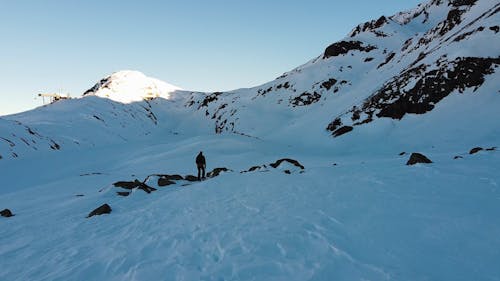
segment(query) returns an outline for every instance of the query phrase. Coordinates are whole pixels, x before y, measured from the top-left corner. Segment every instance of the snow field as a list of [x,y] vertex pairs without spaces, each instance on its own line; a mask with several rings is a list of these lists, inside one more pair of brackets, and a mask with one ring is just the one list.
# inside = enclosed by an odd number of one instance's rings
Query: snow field
[[[2,171],[7,171],[7,185],[15,187],[1,192],[0,206],[8,206],[17,216],[1,220],[0,251],[2,267],[0,280],[264,280],[451,280],[494,279],[500,273],[495,265],[500,257],[500,226],[495,219],[500,207],[498,189],[500,159],[497,152],[480,152],[454,161],[450,153],[426,154],[436,163],[429,165],[404,166],[408,156],[364,157],[329,154],[319,157],[300,152],[293,157],[306,166],[305,172],[288,175],[278,169],[240,174],[238,169],[271,162],[288,155],[290,148],[274,149],[274,154],[260,141],[238,136],[215,137],[211,140],[186,140],[177,149],[170,143],[155,143],[154,150],[143,144],[116,146],[105,155],[99,149],[91,150],[72,165],[67,165],[65,159],[72,158],[71,153],[61,152],[59,157],[37,160],[41,162],[51,161],[51,165],[39,166],[35,159],[0,162]],[[110,186],[114,181],[138,178],[154,172],[187,174],[195,172],[193,158],[197,152],[194,146],[211,148],[205,150],[210,170],[225,161],[235,172],[222,174],[218,177],[186,186],[178,185],[161,188],[150,194],[137,189],[128,197],[119,197],[114,193],[120,189]],[[111,214],[85,219],[89,211],[106,202],[114,209]],[[36,168],[41,175],[50,174],[42,180],[22,175],[29,171],[28,167]],[[152,158],[145,157],[154,151],[165,151]],[[255,147],[255,152],[247,152],[240,147]],[[226,154],[216,153],[223,147],[230,149]],[[103,173],[79,176],[91,172]]]

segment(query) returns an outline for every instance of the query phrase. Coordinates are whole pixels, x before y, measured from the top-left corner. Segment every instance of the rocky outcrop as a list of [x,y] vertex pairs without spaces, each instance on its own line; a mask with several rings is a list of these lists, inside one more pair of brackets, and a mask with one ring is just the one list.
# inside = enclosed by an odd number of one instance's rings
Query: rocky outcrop
[[315,92],[311,93],[305,92],[300,95],[290,100],[290,103],[295,106],[303,106],[310,105],[310,104],[318,102],[320,100],[321,96],[319,93]]
[[493,147],[484,149],[485,148],[479,147],[474,147],[476,148],[472,148],[469,152],[470,155],[475,154],[479,152],[480,151],[495,151],[497,147]]
[[210,178],[216,177],[220,175],[221,172],[227,172],[231,171],[230,169],[223,167],[219,168],[216,168],[211,171],[207,173],[207,177]]
[[276,168],[280,166],[283,162],[287,162],[303,170],[305,167],[296,160],[288,158],[282,158],[284,159],[280,159],[275,162],[270,164],[271,167]]
[[240,173],[245,173],[257,171],[262,172],[267,172],[269,171],[268,166],[269,166],[275,169],[281,168],[283,172],[287,174],[291,174],[294,169],[289,167],[286,167],[282,168],[283,163],[287,163],[301,170],[304,170],[305,168],[299,161],[292,159],[288,158],[284,158],[276,161],[267,165],[266,164],[262,165],[253,166],[250,168],[246,170],[241,171]]
[[412,153],[406,165],[413,165],[419,163],[433,163],[431,160],[424,155],[420,153]]
[[91,212],[90,211],[89,215],[86,217],[89,218],[93,216],[105,214],[110,214],[112,210],[110,206],[108,204],[104,204],[99,207],[95,209]]
[[11,217],[15,215],[10,211],[12,210],[7,209],[3,209],[5,210],[0,211],[0,215],[4,217]]
[[198,177],[197,177],[193,175],[187,175],[183,178],[187,181],[193,182],[198,181]]
[[327,47],[324,52],[323,58],[326,59],[332,57],[337,57],[337,56],[346,54],[350,51],[354,51],[355,50],[365,52],[369,52],[375,49],[378,49],[374,46],[370,45],[365,45],[363,42],[359,41],[341,41],[333,44]]
[[500,58],[486,58],[474,57],[458,58],[452,61],[448,61],[445,56],[436,62],[436,68],[424,64],[408,69],[392,79],[384,85],[374,94],[364,101],[361,106],[355,106],[346,113],[335,118],[326,128],[335,138],[351,131],[353,127],[372,122],[375,117],[401,120],[406,114],[423,114],[432,110],[437,103],[455,91],[462,93],[467,89],[477,90],[485,81],[485,76],[493,74],[500,63]]
[[132,189],[137,188],[142,190],[146,192],[147,193],[151,193],[152,191],[156,191],[156,189],[147,185],[143,182],[138,181],[137,179],[133,181],[121,181],[113,183],[114,186],[116,187],[120,187],[126,189]]
[[363,32],[371,31],[372,32],[376,34],[374,35],[382,36],[377,32],[376,28],[377,29],[388,23],[387,17],[383,16],[382,15],[379,19],[370,21],[358,26],[351,32],[350,37],[354,37],[360,33]]
[[474,154],[478,152],[483,150],[483,148],[481,147],[476,147],[472,149],[469,151],[469,154]]
[[125,197],[130,195],[131,193],[132,192],[127,192],[119,191],[118,190],[117,195]]
[[176,183],[175,181],[169,180],[170,179],[164,177],[160,177],[159,179],[158,177],[158,186],[162,186],[160,187],[171,185]]

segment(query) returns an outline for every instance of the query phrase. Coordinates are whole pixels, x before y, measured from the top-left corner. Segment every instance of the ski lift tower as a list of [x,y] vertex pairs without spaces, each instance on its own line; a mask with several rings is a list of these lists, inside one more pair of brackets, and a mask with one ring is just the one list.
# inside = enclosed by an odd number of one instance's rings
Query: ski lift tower
[[60,100],[65,99],[69,99],[70,97],[70,95],[69,94],[65,94],[51,93],[41,93],[37,95],[40,97],[42,97],[43,103],[43,104],[47,104],[45,102],[45,98],[47,98],[49,99],[49,103],[53,103]]

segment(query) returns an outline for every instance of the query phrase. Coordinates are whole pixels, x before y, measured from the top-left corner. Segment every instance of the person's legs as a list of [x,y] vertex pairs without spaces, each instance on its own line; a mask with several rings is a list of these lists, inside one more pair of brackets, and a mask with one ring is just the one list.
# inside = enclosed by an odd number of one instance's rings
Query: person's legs
[[198,166],[198,181],[201,181],[201,172],[202,168]]
[[205,167],[200,168],[202,169],[202,178],[205,179]]

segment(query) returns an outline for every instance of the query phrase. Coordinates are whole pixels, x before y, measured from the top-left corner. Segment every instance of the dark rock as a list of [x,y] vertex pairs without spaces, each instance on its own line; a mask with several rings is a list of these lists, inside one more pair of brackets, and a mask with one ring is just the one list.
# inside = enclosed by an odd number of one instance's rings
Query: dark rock
[[399,153],[400,156],[402,156],[406,154],[406,152],[403,152]]
[[284,173],[289,174],[291,174],[291,171],[289,170],[284,170]]
[[161,177],[159,178],[158,179],[158,186],[166,186],[170,185],[175,184],[175,182],[168,179],[168,178]]
[[150,193],[157,190],[158,189],[149,186],[144,183],[140,183],[140,186],[137,188],[142,190],[149,194]]
[[222,172],[226,172],[231,171],[230,169],[223,167],[221,168],[216,168],[211,171],[207,173],[207,177],[211,178],[213,177],[220,176],[218,175]]
[[111,208],[108,204],[104,204],[102,205],[91,212],[90,211],[89,215],[86,217],[89,218],[96,215],[108,214],[111,213],[112,209]]
[[370,21],[356,27],[350,35],[350,37],[353,37],[357,35],[362,32],[371,31],[372,31],[376,34],[378,33],[375,29],[379,28],[389,21],[387,19],[385,16],[381,16],[379,19]]
[[117,195],[127,197],[125,196],[129,196],[131,192],[117,192]]
[[180,175],[159,175],[163,178],[167,178],[165,179],[173,181],[183,180],[184,178]]
[[353,127],[351,126],[343,126],[332,133],[333,136],[336,137],[340,136],[349,132],[353,130]]
[[369,62],[373,60],[375,58],[371,57],[368,57],[364,59],[364,62]]
[[395,54],[396,53],[392,52],[387,56],[385,61],[379,65],[378,66],[377,68],[380,68],[388,63],[394,58]]
[[464,11],[457,8],[449,11],[448,15],[446,20],[439,25],[437,26],[442,28],[439,32],[439,35],[443,36],[451,30],[456,26],[460,24],[462,20],[461,17],[464,12]]
[[183,178],[186,180],[191,182],[198,181],[198,177],[191,175],[187,175]]
[[327,47],[324,53],[323,59],[334,57],[345,54],[352,50],[356,50],[360,51],[369,52],[377,48],[376,47],[370,45],[364,46],[362,42],[358,41],[341,41],[333,44]]
[[58,150],[60,149],[60,145],[55,142],[52,140],[51,139],[52,145],[50,145],[50,148],[54,150]]
[[254,171],[258,169],[260,169],[263,167],[259,166],[255,166],[251,167],[248,171],[251,171],[249,172]]
[[136,179],[132,182],[128,181],[121,181],[113,183],[114,186],[116,187],[120,187],[126,189],[132,189],[137,188],[142,190],[146,192],[147,193],[151,193],[152,191],[156,191],[156,189],[147,185],[144,183]]
[[120,187],[126,189],[133,189],[139,187],[141,184],[141,182],[136,179],[135,181],[119,181],[112,184],[116,187]]
[[454,157],[455,161],[457,159],[463,159],[463,157],[461,156],[456,156]]
[[201,109],[203,107],[207,107],[209,103],[213,102],[218,100],[218,96],[222,94],[222,92],[215,92],[205,97],[205,98],[202,102],[198,108],[199,109]]
[[74,196],[79,197],[84,197],[84,194],[77,194]]
[[287,162],[295,166],[300,168],[301,169],[305,169],[305,167],[296,160],[287,158],[283,158],[285,159],[280,159],[275,162],[270,164],[271,167],[276,168],[283,162]]
[[478,0],[453,0],[447,5],[452,6],[458,7],[461,6],[466,6],[464,5],[470,6],[474,5],[477,1]]
[[496,33],[498,33],[500,31],[500,27],[497,25],[498,26],[492,26],[488,28]]
[[498,148],[496,147],[493,147],[485,149],[487,151],[494,151]]
[[294,98],[289,102],[293,105],[298,106],[302,106],[309,105],[315,103],[319,101],[321,97],[321,95],[316,92],[313,93],[313,94],[306,92],[305,92],[298,96]]
[[239,173],[243,173],[252,172],[256,170],[261,170],[259,169],[265,168],[265,164],[264,167],[258,166],[253,166],[247,170],[242,171]]
[[478,152],[483,150],[484,149],[480,147],[476,147],[472,149],[469,151],[469,154],[474,154]]
[[419,153],[412,153],[406,165],[413,165],[419,163],[434,163],[424,155]]
[[109,82],[110,84],[111,76],[105,77],[107,78],[102,79],[91,88],[84,92],[82,96],[89,95],[96,92],[97,91],[102,87],[104,88],[108,88]]
[[321,85],[321,87],[326,89],[327,90],[331,90],[329,89],[337,83],[337,80],[333,78],[328,79],[330,80],[324,81]]
[[[364,101],[362,105],[357,107],[338,117],[328,125],[327,130],[331,131],[338,135],[347,132],[348,128],[335,132],[345,122],[350,115],[354,115],[361,107],[363,119],[351,124],[354,126],[364,124],[372,121],[375,114],[378,118],[385,117],[395,119],[402,119],[405,114],[423,114],[432,110],[436,104],[453,92],[457,91],[462,94],[466,89],[471,88],[475,91],[484,83],[486,76],[495,73],[495,69],[500,63],[500,58],[482,58],[474,57],[458,58],[453,61],[448,61],[444,55],[436,63],[437,69],[428,70],[429,66],[423,64],[413,68],[403,71],[400,75],[395,77],[385,84],[373,95]],[[409,88],[409,82],[413,84]]]
[[5,210],[0,211],[0,215],[4,217],[11,217],[15,215],[8,209],[3,209]]
[[484,26],[483,28],[482,26],[472,31],[464,33],[458,36],[453,40],[456,42],[458,42],[464,39],[477,32],[480,32],[484,30]]
[[337,118],[335,119],[328,125],[327,129],[328,131],[332,131],[332,132],[336,130],[338,130],[336,129],[342,125],[341,118]]

